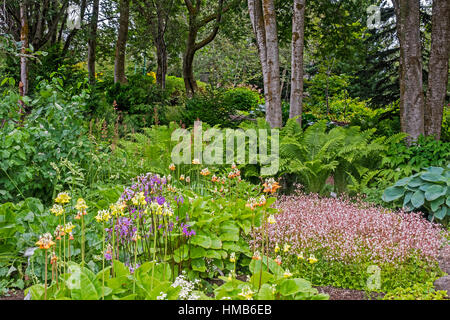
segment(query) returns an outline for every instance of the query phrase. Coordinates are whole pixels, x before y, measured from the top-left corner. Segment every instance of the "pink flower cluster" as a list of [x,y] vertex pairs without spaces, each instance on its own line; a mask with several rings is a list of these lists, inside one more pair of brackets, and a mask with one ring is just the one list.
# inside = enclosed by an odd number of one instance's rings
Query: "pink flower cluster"
[[[317,195],[306,195],[299,192],[297,195],[280,197],[275,205],[279,210],[279,214],[275,216],[277,223],[268,225],[268,238],[270,242],[269,246],[272,251],[277,243],[282,249],[284,244],[292,245],[289,254],[318,254],[325,259],[349,263],[351,262],[400,263],[415,255],[427,262],[436,261],[439,249],[443,243],[445,231],[437,224],[431,223],[416,213],[394,212],[359,201],[351,201],[345,198],[322,198]],[[257,247],[260,242],[261,235],[259,232],[257,241],[252,244]]]

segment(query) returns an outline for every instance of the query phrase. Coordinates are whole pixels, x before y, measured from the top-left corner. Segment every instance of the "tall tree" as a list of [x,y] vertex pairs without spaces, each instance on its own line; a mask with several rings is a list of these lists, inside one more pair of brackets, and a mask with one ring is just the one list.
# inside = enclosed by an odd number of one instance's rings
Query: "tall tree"
[[88,43],[88,62],[89,82],[93,85],[95,82],[95,69],[96,57],[97,35],[98,22],[99,10],[99,0],[93,0],[89,34]]
[[27,0],[22,0],[20,3],[20,20],[21,24],[20,39],[22,43],[21,51],[20,64],[20,73],[21,85],[20,92],[24,97],[28,92],[28,60],[25,55],[29,46],[29,29],[27,15]]
[[304,40],[305,10],[306,0],[294,0],[293,7],[292,32],[292,45],[291,66],[291,82],[290,105],[290,110],[289,117],[292,118],[299,116],[297,121],[301,124],[302,105],[303,93],[303,62]]
[[421,52],[420,29],[419,31],[420,21],[419,14],[420,0],[393,0],[397,23],[397,34],[400,45],[400,119],[402,131],[408,134],[407,142],[410,143],[416,140],[422,134],[424,134],[424,98],[422,76],[422,57]]
[[428,69],[428,84],[425,107],[425,135],[434,135],[436,139],[440,139],[443,113],[447,88],[448,78],[449,59],[450,49],[450,1],[446,0],[434,0],[432,10],[432,24],[430,57]]
[[250,20],[251,19],[256,39],[259,52],[264,80],[264,85],[266,105],[266,121],[273,127],[282,127],[280,78],[279,55],[276,14],[274,0],[248,0]]
[[114,70],[114,82],[126,83],[127,81],[125,73],[125,58],[126,46],[128,35],[129,20],[130,4],[130,0],[120,0],[119,8],[120,14],[118,35],[116,45],[115,57]]
[[139,14],[144,17],[152,35],[153,43],[156,47],[157,59],[157,65],[156,80],[161,88],[165,88],[165,82],[168,66],[168,51],[165,38],[165,34],[167,30],[170,18],[170,14],[173,13],[174,5],[174,0],[144,0],[141,2],[139,1],[135,3],[137,7]]
[[[217,4],[212,13],[202,17],[203,12],[211,9],[207,7],[203,7],[204,1],[200,0],[195,0],[195,5],[192,0],[184,0],[184,2],[188,12],[188,36],[185,51],[183,57],[183,74],[187,96],[191,96],[194,95],[198,88],[193,73],[193,65],[195,53],[215,39],[219,29],[223,14],[238,4],[241,0],[232,0],[225,6],[225,0],[217,0]],[[203,38],[203,40],[197,41],[198,34],[202,28],[208,27],[211,26],[211,30],[208,35]]]

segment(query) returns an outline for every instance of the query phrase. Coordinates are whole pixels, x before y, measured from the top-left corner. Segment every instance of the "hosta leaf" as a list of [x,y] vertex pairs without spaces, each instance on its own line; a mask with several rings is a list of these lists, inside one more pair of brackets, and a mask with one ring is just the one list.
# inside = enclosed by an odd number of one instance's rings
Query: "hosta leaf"
[[403,207],[406,207],[410,201],[412,196],[415,193],[413,192],[407,192],[405,195],[403,205]]
[[394,187],[390,187],[385,190],[383,196],[382,195],[382,200],[386,202],[390,202],[398,199],[402,197],[405,191],[405,189],[400,187],[396,187],[392,186]]
[[424,182],[421,178],[417,176],[418,177],[413,177],[408,184],[409,187],[414,188],[419,186],[423,184]]
[[439,210],[434,213],[434,216],[439,219],[441,220],[445,218],[447,214],[447,211],[449,211],[448,207],[444,206],[442,206]]
[[441,175],[436,173],[430,172],[426,172],[421,174],[421,178],[426,181],[435,182],[445,182],[444,177]]
[[447,187],[439,185],[435,185],[431,186],[426,190],[425,195],[426,200],[431,201],[432,201],[440,197],[445,195],[447,191]]
[[417,208],[421,207],[424,203],[425,199],[424,194],[422,191],[418,190],[412,195],[411,200],[412,205],[416,208]]
[[430,167],[426,168],[426,170],[427,172],[439,175],[443,175],[442,174],[444,170],[444,168],[438,167]]
[[430,202],[430,206],[432,211],[434,212],[438,210],[441,205],[445,202],[445,198],[444,197],[440,197]]
[[411,178],[412,177],[407,177],[402,179],[401,179],[397,181],[394,185],[394,186],[399,187],[401,187],[406,185],[410,182]]

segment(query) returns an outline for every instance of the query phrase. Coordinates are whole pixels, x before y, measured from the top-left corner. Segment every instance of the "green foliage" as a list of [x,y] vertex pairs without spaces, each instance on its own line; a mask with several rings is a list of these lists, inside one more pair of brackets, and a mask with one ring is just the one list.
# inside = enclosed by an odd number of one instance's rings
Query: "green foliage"
[[435,218],[439,220],[446,220],[450,215],[450,164],[446,167],[430,167],[421,172],[405,178],[398,180],[395,184],[384,191],[383,200],[387,202],[396,201],[403,201],[402,207],[407,211],[425,209],[428,214],[431,221]]
[[262,98],[258,92],[250,88],[244,87],[237,87],[227,90],[224,94],[223,98],[225,106],[226,104],[230,109],[233,108],[240,111],[246,111],[248,112],[256,109],[261,104],[263,104]]
[[261,101],[259,94],[251,89],[241,87],[228,90],[221,89],[215,90],[209,90],[204,94],[198,94],[192,98],[187,100],[185,110],[183,116],[183,122],[190,126],[198,119],[212,126],[219,125],[222,127],[229,127],[234,128],[239,124],[240,120],[232,120],[239,114],[251,112],[257,109]]
[[324,121],[319,122],[311,126],[303,133],[297,123],[293,120],[289,120],[287,126],[281,131],[280,152],[280,168],[282,174],[293,174],[297,176],[299,182],[303,184],[308,192],[320,193],[325,191],[326,180],[333,174],[335,182],[335,191],[340,192],[345,191],[347,186],[350,182],[351,177],[359,177],[365,174],[364,169],[365,162],[385,148],[382,143],[384,139],[372,139],[375,130],[361,132],[358,126],[348,128],[336,127],[327,132],[327,127]]
[[[399,265],[389,264],[375,264],[370,261],[362,261],[358,263],[346,263],[339,261],[328,261],[322,258],[320,253],[316,255],[318,262],[313,264],[309,263],[303,256],[299,257],[291,256],[283,256],[283,266],[295,271],[298,276],[308,280],[316,286],[331,286],[339,288],[343,288],[361,290],[368,292],[390,292],[400,287],[410,287],[417,283],[433,282],[438,278],[444,275],[437,265],[430,265],[421,260],[414,257]],[[375,278],[374,267],[379,271],[379,279]]]
[[[153,267],[153,263],[149,262],[140,266],[132,275],[126,266],[119,261],[114,261],[115,277],[110,277],[111,266],[104,269],[96,274],[87,267],[83,267],[73,262],[68,262],[68,273],[60,275],[59,286],[55,281],[48,287],[47,296],[47,300],[156,300],[164,291],[167,300],[178,300],[181,287],[172,287],[172,281],[164,280],[163,273],[159,270],[167,266],[163,264],[155,266],[156,270],[153,277],[149,276],[149,271]],[[44,285],[37,284],[25,290],[25,294],[30,294],[32,300],[44,300]],[[170,267],[166,270],[170,273]],[[105,279],[105,285],[103,285],[103,279]]]
[[383,300],[447,300],[447,295],[446,291],[438,290],[439,291],[434,290],[432,282],[430,283],[423,284],[417,283],[414,284],[410,287],[403,288],[401,287],[397,288],[386,294],[383,298]]
[[263,300],[326,300],[330,297],[325,294],[319,294],[317,289],[313,288],[310,282],[301,278],[293,278],[288,270],[283,270],[275,261],[270,258],[264,256],[259,260],[252,260],[249,267],[252,274],[248,282],[246,282],[236,279],[232,274],[228,277],[218,277],[226,282],[215,290],[215,299],[250,300],[250,299]]

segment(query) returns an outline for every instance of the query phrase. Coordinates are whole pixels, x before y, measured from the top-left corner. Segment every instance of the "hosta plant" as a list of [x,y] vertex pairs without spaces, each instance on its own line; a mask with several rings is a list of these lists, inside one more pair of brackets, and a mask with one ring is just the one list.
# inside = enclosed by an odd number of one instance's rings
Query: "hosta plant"
[[431,167],[427,168],[423,171],[408,177],[399,180],[392,186],[385,190],[382,199],[387,202],[396,201],[403,201],[402,206],[407,211],[426,209],[429,215],[429,219],[447,220],[450,215],[450,164],[445,167]]

